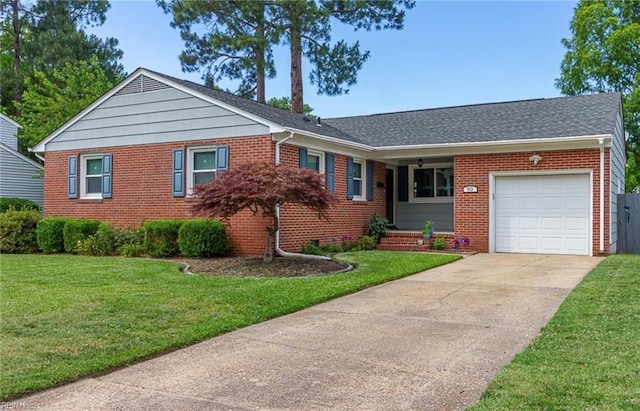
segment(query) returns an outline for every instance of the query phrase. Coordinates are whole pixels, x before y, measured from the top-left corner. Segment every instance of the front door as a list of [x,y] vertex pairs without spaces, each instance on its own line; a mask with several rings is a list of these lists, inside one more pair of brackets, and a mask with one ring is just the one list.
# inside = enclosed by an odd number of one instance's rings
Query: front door
[[386,201],[386,217],[391,225],[395,224],[394,217],[394,170],[387,168],[386,171],[386,181],[385,185]]

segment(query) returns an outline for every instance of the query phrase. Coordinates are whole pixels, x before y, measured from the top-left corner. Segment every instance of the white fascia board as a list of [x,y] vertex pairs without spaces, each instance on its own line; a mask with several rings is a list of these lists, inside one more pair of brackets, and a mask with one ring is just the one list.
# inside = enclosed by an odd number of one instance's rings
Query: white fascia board
[[14,150],[2,143],[0,143],[0,149],[1,149],[14,156],[21,160],[30,164],[42,170],[44,169],[43,166],[29,158],[18,152]]
[[605,147],[610,147],[612,134],[601,135],[581,136],[536,139],[506,140],[499,141],[458,143],[451,143],[403,146],[389,146],[376,148],[376,156],[381,159],[400,159],[415,156],[435,156],[510,152],[563,149],[599,148],[598,139],[605,138]]
[[372,152],[376,151],[376,148],[365,144],[353,142],[350,141],[328,136],[299,129],[286,127],[284,131],[286,131],[303,136],[305,136],[324,141],[333,144],[356,149],[367,152]]
[[20,129],[24,128],[18,123],[6,115],[2,113],[0,113],[0,117],[1,117],[7,121],[11,124]]
[[30,151],[38,153],[42,153],[46,151],[46,145],[52,140],[62,133],[108,99],[117,93],[123,88],[136,79],[141,75],[144,75],[195,97],[226,109],[264,125],[269,127],[271,133],[285,130],[282,126],[276,124],[227,104],[195,91],[149,71],[143,68],[139,68],[115,87],[105,94],[43,140],[33,147]]
[[223,102],[214,98],[198,92],[164,77],[148,71],[144,69],[140,69],[142,74],[153,79],[166,84],[185,93],[193,96],[225,109],[256,122],[269,127],[271,133],[275,133],[285,131],[283,126],[268,120],[229,104]]

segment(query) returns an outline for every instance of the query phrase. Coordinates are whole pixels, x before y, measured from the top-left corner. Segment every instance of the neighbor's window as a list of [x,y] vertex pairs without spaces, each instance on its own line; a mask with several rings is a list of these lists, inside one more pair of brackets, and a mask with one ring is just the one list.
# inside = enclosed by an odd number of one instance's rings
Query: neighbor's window
[[216,177],[216,147],[202,147],[198,148],[189,149],[188,166],[188,189],[190,193],[197,185],[209,183]]
[[428,202],[437,199],[444,201],[450,201],[454,195],[453,170],[452,166],[432,166],[426,165],[421,168],[417,167],[413,167],[410,176],[413,192],[410,200],[417,202]]
[[363,171],[364,169],[362,161],[354,159],[353,164],[353,200],[364,200],[363,181]]
[[103,155],[98,155],[82,156],[81,161],[81,198],[102,198],[103,163]]

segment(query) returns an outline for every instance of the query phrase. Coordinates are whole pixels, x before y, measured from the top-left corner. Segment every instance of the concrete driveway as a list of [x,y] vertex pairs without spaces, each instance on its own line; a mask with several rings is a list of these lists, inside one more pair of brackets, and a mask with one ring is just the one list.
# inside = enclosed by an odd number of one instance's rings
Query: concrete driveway
[[566,296],[602,258],[584,257],[500,254],[479,254],[460,261],[325,303],[300,312],[243,329],[100,377],[87,379],[15,401],[6,407],[15,409],[80,410],[135,410],[380,409],[459,410],[476,402],[496,372],[529,344],[553,315]]

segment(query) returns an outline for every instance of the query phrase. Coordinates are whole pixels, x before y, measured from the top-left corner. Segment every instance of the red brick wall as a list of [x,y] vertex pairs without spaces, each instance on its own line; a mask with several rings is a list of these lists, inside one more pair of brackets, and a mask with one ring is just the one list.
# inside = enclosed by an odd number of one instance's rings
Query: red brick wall
[[[600,153],[598,148],[588,150],[572,150],[536,152],[542,157],[542,161],[534,166],[529,158],[534,152],[469,155],[456,156],[454,160],[454,185],[456,189],[454,200],[454,223],[456,235],[470,237],[472,248],[482,252],[489,252],[489,173],[504,171],[539,171],[571,169],[593,169],[593,175],[593,241],[592,245],[593,255],[599,255],[600,215]],[[608,253],[610,232],[609,199],[610,190],[608,178],[609,174],[609,149],[605,149],[605,218],[604,237],[605,253]],[[478,186],[478,194],[462,194],[462,187],[470,185]]]
[[[176,218],[183,219],[195,217],[190,209],[190,200],[172,196],[172,155],[174,149],[187,146],[184,142],[174,143],[113,147],[95,150],[52,152],[46,154],[45,169],[45,215],[92,218],[110,222],[116,225],[138,227],[148,220],[164,218]],[[68,156],[93,153],[112,154],[113,167],[112,184],[113,198],[100,200],[67,199],[67,166]],[[262,255],[266,236],[265,223],[261,217],[255,217],[247,212],[238,215],[231,219],[228,226],[228,233],[234,252],[240,255]],[[275,148],[270,136],[258,136],[254,137],[207,140],[189,142],[188,146],[207,145],[229,145],[229,167],[234,168],[247,161],[256,159],[265,160],[274,158]]]
[[[229,145],[229,167],[234,168],[248,161],[266,161],[275,159],[275,145],[270,136],[255,136],[255,137],[221,139],[188,142],[114,147],[93,150],[52,152],[46,154],[45,171],[45,215],[50,216],[61,216],[91,218],[110,222],[116,225],[137,227],[152,219],[169,218],[187,219],[195,217],[190,209],[191,201],[182,197],[172,197],[172,157],[174,148],[201,145]],[[366,223],[374,212],[384,216],[385,210],[384,190],[376,187],[374,201],[356,202],[346,200],[346,156],[335,155],[336,196],[340,199],[330,214],[328,221],[318,219],[317,215],[301,207],[289,206],[281,209],[281,247],[287,251],[298,252],[309,240],[318,239],[323,243],[347,234],[357,237],[364,233]],[[67,162],[69,156],[91,153],[112,154],[113,163],[112,188],[113,198],[98,200],[68,199],[67,194]],[[247,211],[233,217],[229,222],[227,230],[235,255],[262,255],[267,233],[265,227],[271,222],[252,215]],[[298,165],[298,147],[282,145],[282,163]],[[385,181],[385,165],[376,162],[374,183]]]
[[[286,206],[281,209],[280,243],[283,250],[291,252],[298,252],[311,240],[319,240],[321,245],[333,242],[340,243],[342,236],[346,234],[356,238],[366,233],[366,226],[374,212],[384,217],[386,210],[385,190],[377,187],[377,183],[385,183],[386,168],[384,163],[375,163],[374,170],[374,201],[354,201],[346,199],[346,188],[347,184],[346,173],[347,156],[335,154],[335,194],[337,201],[330,211],[327,220],[318,218],[317,214],[303,208],[294,206]],[[298,147],[284,144],[281,148],[281,163],[286,164],[297,165],[299,161]]]

